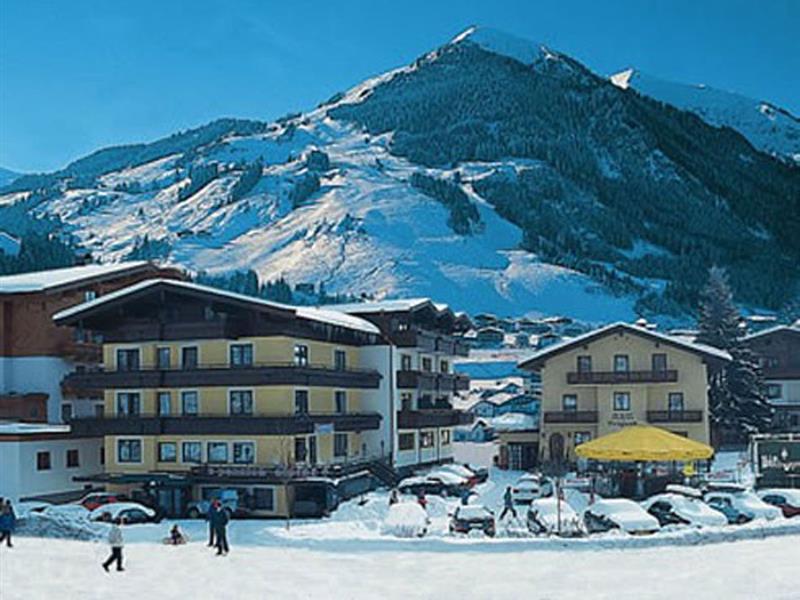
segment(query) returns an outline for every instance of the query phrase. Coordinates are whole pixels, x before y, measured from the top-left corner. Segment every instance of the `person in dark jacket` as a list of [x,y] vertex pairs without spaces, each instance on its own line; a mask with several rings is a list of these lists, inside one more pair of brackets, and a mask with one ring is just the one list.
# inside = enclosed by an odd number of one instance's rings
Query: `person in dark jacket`
[[228,554],[229,550],[229,547],[227,539],[227,527],[229,520],[228,511],[219,507],[214,516],[214,534],[216,539],[217,555]]
[[208,546],[212,547],[216,546],[215,534],[215,530],[214,523],[216,518],[216,514],[220,509],[220,505],[218,500],[214,499],[210,504],[206,516],[208,522],[209,530],[209,539]]
[[500,515],[499,520],[502,520],[507,513],[510,511],[514,518],[517,518],[517,513],[513,501],[512,490],[510,486],[508,486],[504,494],[504,508]]
[[0,508],[0,542],[1,544],[4,540],[9,548],[13,547],[12,540],[12,533],[15,528],[16,522],[16,516],[10,500],[6,500]]

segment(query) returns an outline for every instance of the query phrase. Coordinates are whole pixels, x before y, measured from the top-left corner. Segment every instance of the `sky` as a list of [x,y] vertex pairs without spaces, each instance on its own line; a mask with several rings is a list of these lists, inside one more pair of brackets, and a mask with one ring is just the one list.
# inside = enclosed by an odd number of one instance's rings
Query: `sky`
[[289,112],[305,110],[372,75],[406,64],[476,23],[544,43],[579,60],[599,74],[608,75],[631,65],[660,78],[708,85],[767,100],[800,115],[800,50],[796,41],[800,25],[800,0],[608,0],[448,1],[424,0],[382,1],[164,0],[66,1],[0,0],[0,166],[23,172],[54,170],[92,151],[108,145],[148,141],[225,116],[270,120]]

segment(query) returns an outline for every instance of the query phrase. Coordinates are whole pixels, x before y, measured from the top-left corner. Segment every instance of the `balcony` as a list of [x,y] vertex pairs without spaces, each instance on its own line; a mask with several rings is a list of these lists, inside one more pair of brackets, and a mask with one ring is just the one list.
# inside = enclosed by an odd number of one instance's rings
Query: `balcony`
[[548,411],[544,413],[544,423],[598,423],[598,411]]
[[460,391],[465,391],[469,389],[469,378],[465,375],[454,373],[440,373],[412,370],[399,370],[397,373],[397,387],[401,389],[415,389],[423,391],[430,391],[446,393],[452,393]]
[[380,426],[381,416],[377,413],[351,413],[347,414],[312,414],[271,416],[257,415],[242,415],[230,416],[202,414],[195,416],[121,416],[73,418],[70,423],[73,434],[91,436],[116,435],[289,435],[314,433],[316,425],[333,425],[334,431],[341,432],[375,430]]
[[406,410],[402,410],[397,413],[398,429],[417,429],[426,428],[449,427],[461,425],[467,425],[471,423],[474,417],[471,414],[452,409],[425,409],[414,411]]
[[69,340],[64,342],[59,346],[58,350],[61,355],[70,359],[76,362],[83,362],[98,363],[102,362],[102,349],[100,344],[84,341]]
[[693,410],[671,411],[667,410],[665,411],[647,411],[647,420],[651,423],[698,423],[703,421],[703,410]]
[[411,329],[392,332],[390,337],[396,346],[403,348],[418,348],[423,351],[441,353],[446,355],[459,356],[468,356],[469,352],[469,345],[459,338],[449,335],[437,333],[421,329]]
[[245,386],[292,385],[370,389],[378,388],[381,376],[376,370],[358,369],[335,369],[330,367],[309,365],[299,366],[289,363],[266,363],[243,366],[205,365],[190,369],[172,369],[142,368],[134,370],[107,371],[102,369],[72,372],[62,380],[62,389],[75,393],[83,390],[92,391],[108,389],[211,386]]
[[646,371],[626,371],[622,372],[608,371],[570,372],[567,375],[567,383],[571,385],[592,385],[615,384],[664,383],[678,382],[678,374],[677,370],[648,370]]

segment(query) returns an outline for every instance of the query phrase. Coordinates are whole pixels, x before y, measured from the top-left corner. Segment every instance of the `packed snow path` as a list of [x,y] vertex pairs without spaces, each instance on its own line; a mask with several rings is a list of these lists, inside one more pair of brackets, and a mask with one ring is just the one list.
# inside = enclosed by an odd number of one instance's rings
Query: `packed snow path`
[[480,545],[462,553],[418,551],[328,552],[310,549],[267,547],[233,547],[230,556],[218,557],[200,541],[179,548],[149,543],[132,544],[126,548],[126,573],[105,573],[100,566],[108,551],[105,544],[20,537],[13,549],[0,548],[0,596],[5,600],[61,598],[81,600],[146,597],[151,599],[260,598],[345,598],[349,599],[400,598],[434,598],[438,600],[478,598],[640,599],[645,598],[742,599],[762,598],[776,600],[797,598],[798,535],[769,539],[694,547],[678,547],[617,551],[586,551],[574,556],[563,551],[486,552]]

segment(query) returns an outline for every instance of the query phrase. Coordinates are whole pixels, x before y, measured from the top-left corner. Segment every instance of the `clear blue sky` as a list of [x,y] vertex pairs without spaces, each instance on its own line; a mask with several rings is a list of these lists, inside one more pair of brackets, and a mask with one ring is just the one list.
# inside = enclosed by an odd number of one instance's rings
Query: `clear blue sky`
[[631,65],[662,78],[712,85],[773,102],[800,113],[800,1],[678,0],[502,1],[355,1],[249,0],[161,2],[146,0],[70,1],[0,0],[0,166],[23,171],[51,170],[102,146],[153,139],[224,115],[265,119],[310,107],[367,77],[409,62],[473,24],[490,26],[550,45],[605,75]]

